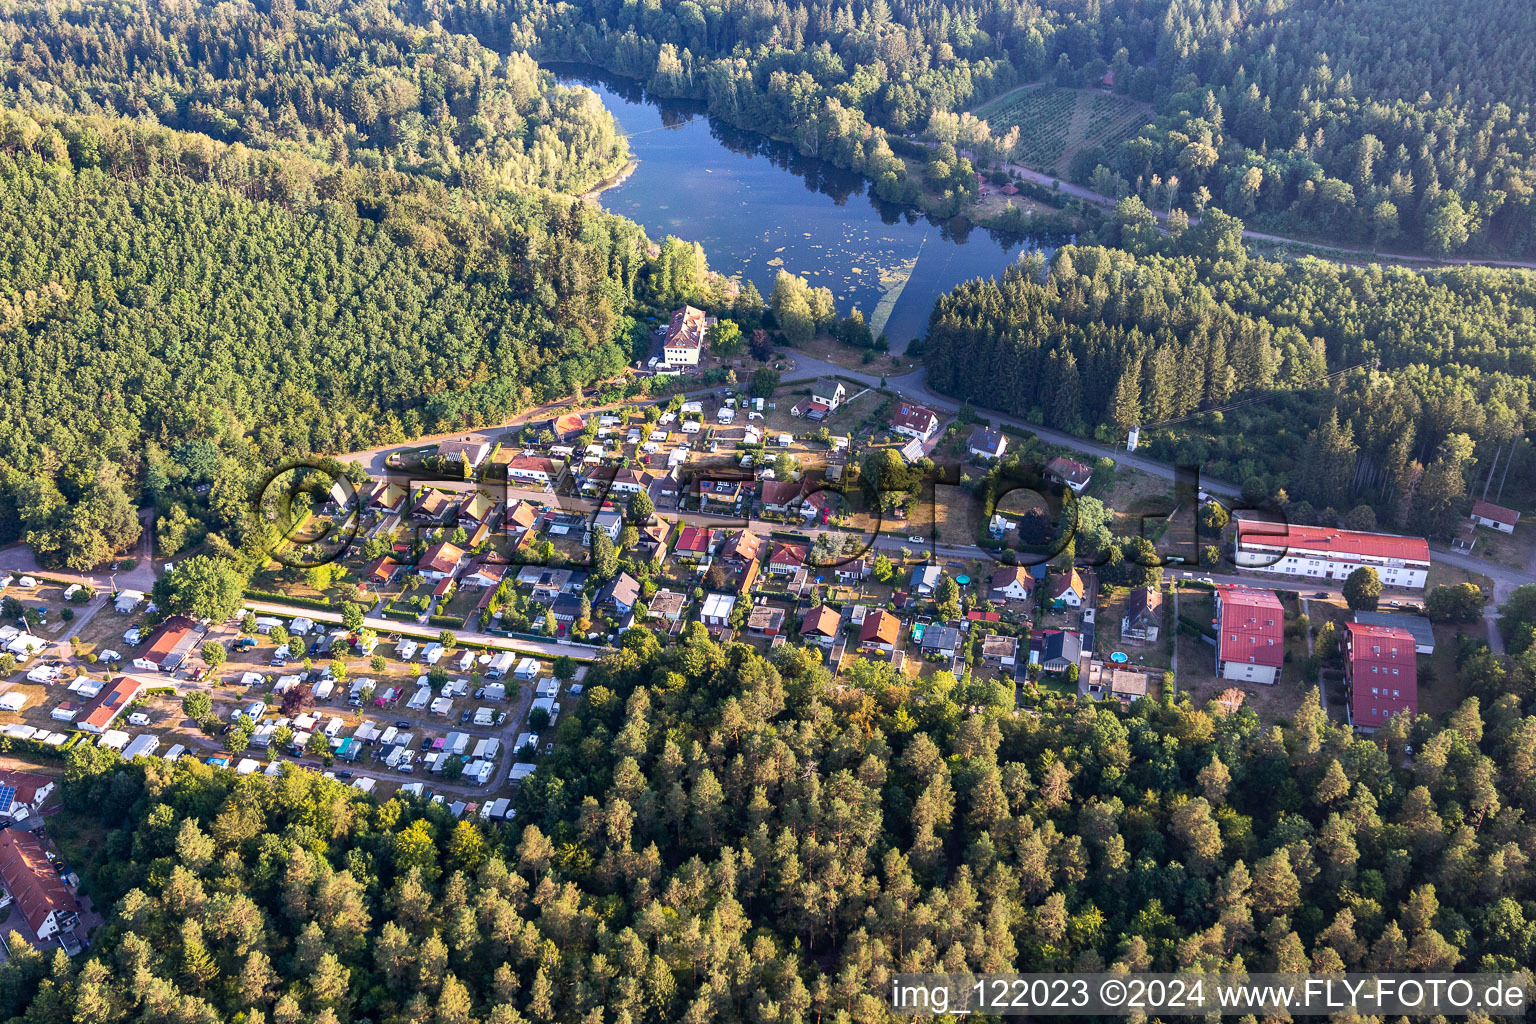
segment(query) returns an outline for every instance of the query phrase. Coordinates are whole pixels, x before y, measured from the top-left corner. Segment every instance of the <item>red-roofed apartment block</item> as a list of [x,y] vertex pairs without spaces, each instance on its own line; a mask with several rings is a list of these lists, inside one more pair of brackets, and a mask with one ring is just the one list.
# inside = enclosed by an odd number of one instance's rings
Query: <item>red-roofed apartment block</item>
[[0,880],[21,911],[22,915],[38,940],[47,940],[62,931],[73,931],[79,923],[80,906],[47,857],[41,842],[31,833],[14,829],[0,830]]
[[1421,538],[1249,520],[1239,524],[1234,561],[1240,566],[1291,577],[1324,580],[1344,580],[1361,565],[1373,567],[1386,587],[1423,588],[1431,562],[1427,541]]
[[1256,682],[1272,685],[1278,681],[1284,656],[1283,631],[1284,611],[1276,595],[1271,591],[1235,585],[1217,586],[1216,597],[1218,639],[1216,661],[1217,674],[1224,679]]
[[1408,631],[1400,627],[1348,622],[1345,646],[1345,672],[1348,689],[1349,722],[1361,732],[1372,732],[1399,714],[1417,715],[1416,641]]

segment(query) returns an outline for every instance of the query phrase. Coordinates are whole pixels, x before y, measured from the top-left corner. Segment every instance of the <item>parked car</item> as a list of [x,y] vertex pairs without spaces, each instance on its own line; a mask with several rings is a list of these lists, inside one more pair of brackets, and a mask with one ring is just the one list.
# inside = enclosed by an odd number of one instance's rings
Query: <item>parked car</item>
[[394,724],[397,729],[407,729],[411,728],[411,723],[407,720],[397,720]]

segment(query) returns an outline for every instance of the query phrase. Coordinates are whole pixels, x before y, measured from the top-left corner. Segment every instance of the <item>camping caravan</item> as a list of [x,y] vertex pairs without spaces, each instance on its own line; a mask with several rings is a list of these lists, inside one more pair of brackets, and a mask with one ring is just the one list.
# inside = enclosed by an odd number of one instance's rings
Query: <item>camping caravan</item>
[[476,656],[473,651],[466,650],[461,656],[458,662],[458,670],[462,672],[469,672],[475,664]]
[[513,653],[508,651],[504,651],[497,654],[486,667],[485,678],[504,678],[515,662],[515,657]]
[[410,639],[405,639],[400,642],[397,647],[397,657],[402,661],[408,662],[413,660],[419,648],[419,644],[415,641]]

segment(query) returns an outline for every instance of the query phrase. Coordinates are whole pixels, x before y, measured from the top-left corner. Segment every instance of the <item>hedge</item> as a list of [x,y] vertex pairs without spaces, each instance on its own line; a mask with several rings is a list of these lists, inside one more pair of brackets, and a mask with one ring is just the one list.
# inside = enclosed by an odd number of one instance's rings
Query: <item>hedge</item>
[[338,606],[323,598],[319,599],[294,596],[284,594],[252,590],[247,590],[244,595],[249,599],[283,604],[312,609],[328,611],[339,611]]

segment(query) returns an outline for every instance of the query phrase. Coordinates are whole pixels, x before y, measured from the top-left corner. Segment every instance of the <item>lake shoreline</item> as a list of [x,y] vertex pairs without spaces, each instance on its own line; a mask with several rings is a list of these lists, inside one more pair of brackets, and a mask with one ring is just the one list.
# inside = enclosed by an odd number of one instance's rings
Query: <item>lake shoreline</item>
[[580,194],[578,198],[587,202],[597,202],[604,192],[624,184],[637,170],[640,162],[638,158],[632,155],[625,165],[617,171],[600,181],[587,191]]

